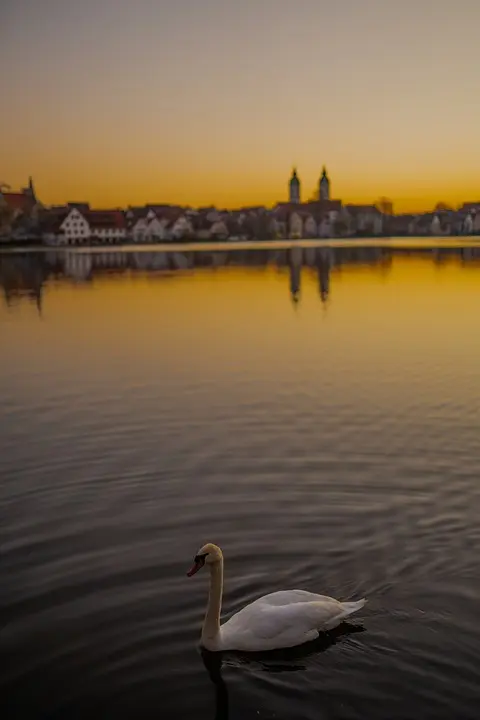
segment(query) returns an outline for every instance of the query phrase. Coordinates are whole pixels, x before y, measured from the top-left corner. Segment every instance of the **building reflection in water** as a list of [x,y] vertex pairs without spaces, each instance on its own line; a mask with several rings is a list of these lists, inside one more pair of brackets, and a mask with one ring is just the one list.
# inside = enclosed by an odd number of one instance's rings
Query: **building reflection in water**
[[44,258],[33,254],[25,255],[0,255],[0,283],[2,287],[5,306],[11,307],[22,299],[35,303],[39,316],[42,312],[43,295],[45,282],[49,274]]
[[319,287],[320,298],[323,303],[327,302],[329,296],[330,284],[330,273],[334,258],[334,251],[330,248],[317,248],[316,257],[316,263]]
[[334,260],[334,251],[330,248],[310,248],[293,247],[287,253],[287,260],[289,269],[290,289],[291,298],[296,305],[301,299],[301,274],[303,265],[317,269],[320,297],[322,302],[326,303],[329,297],[330,285],[330,273]]
[[301,273],[303,254],[303,249],[300,247],[294,247],[289,250],[287,254],[290,280],[290,291],[292,300],[296,305],[300,299]]
[[419,255],[428,256],[437,264],[454,259],[463,264],[480,264],[480,247],[456,248],[443,248],[434,252],[417,249],[348,247],[342,248],[293,246],[288,249],[273,247],[269,249],[257,249],[253,247],[246,249],[225,249],[173,251],[163,249],[126,251],[122,249],[90,252],[74,250],[60,251],[0,253],[0,282],[5,303],[9,308],[23,299],[35,302],[38,312],[42,311],[44,285],[51,278],[62,278],[74,283],[89,283],[102,274],[145,273],[158,275],[187,272],[201,268],[213,270],[224,267],[265,268],[278,267],[280,271],[289,270],[289,292],[294,305],[298,306],[301,296],[301,276],[303,267],[310,272],[316,273],[320,298],[325,305],[329,299],[331,292],[331,269],[349,265],[368,265],[377,267],[380,272],[388,272],[392,265],[394,255],[407,256]]

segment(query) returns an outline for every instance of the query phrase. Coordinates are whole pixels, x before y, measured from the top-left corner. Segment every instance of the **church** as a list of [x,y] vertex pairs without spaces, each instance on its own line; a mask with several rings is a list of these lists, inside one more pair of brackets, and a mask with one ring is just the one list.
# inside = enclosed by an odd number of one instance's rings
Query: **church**
[[19,192],[12,192],[10,187],[4,183],[0,183],[0,235],[9,235],[15,231],[22,231],[26,233],[34,227],[38,221],[38,213],[41,207],[37,199],[32,178],[30,176],[28,186]]
[[296,168],[293,168],[288,187],[288,202],[279,202],[273,211],[272,234],[277,237],[306,238],[331,237],[336,234],[334,227],[342,211],[342,204],[340,200],[331,200],[331,184],[325,165],[320,175],[314,194],[314,198],[302,203],[301,190],[301,182]]
[[[324,165],[318,184],[318,189],[316,192],[316,201],[324,202],[328,202],[331,200],[330,189],[330,180]],[[294,168],[289,183],[289,203],[294,204],[301,204],[301,183],[296,170],[298,169]]]

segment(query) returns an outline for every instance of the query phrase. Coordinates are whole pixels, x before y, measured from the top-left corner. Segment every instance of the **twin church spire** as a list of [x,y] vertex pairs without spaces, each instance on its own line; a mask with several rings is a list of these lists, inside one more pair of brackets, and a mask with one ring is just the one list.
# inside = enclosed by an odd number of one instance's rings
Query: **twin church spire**
[[299,204],[300,202],[300,196],[301,186],[300,181],[298,178],[296,168],[293,168],[292,174],[289,185],[289,199],[290,203]]
[[[293,168],[292,174],[289,183],[289,203],[298,204],[301,202],[301,183],[298,177],[296,168]],[[323,166],[318,185],[318,194],[317,196],[320,201],[330,201],[330,181],[325,166]]]

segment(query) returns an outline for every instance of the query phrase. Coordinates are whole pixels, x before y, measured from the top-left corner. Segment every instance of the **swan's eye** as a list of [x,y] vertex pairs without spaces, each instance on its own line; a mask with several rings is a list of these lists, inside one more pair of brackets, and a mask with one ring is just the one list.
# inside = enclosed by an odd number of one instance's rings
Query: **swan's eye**
[[197,563],[201,566],[203,566],[206,560],[208,553],[207,553],[200,555],[196,555],[194,559],[195,563]]

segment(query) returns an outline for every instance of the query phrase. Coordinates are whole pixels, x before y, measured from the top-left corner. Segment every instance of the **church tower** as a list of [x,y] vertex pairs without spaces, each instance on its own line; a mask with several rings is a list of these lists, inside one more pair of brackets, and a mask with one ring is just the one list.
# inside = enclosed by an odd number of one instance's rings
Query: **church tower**
[[29,178],[28,191],[33,201],[36,202],[36,196],[34,188],[33,179],[31,175]]
[[322,170],[322,174],[319,183],[319,201],[330,201],[330,182],[325,166],[324,166]]
[[30,205],[34,206],[37,202],[33,181],[33,179],[30,175],[28,186],[22,189],[22,193],[29,201]]
[[300,182],[298,178],[296,168],[294,168],[292,174],[289,184],[289,203],[300,204]]

